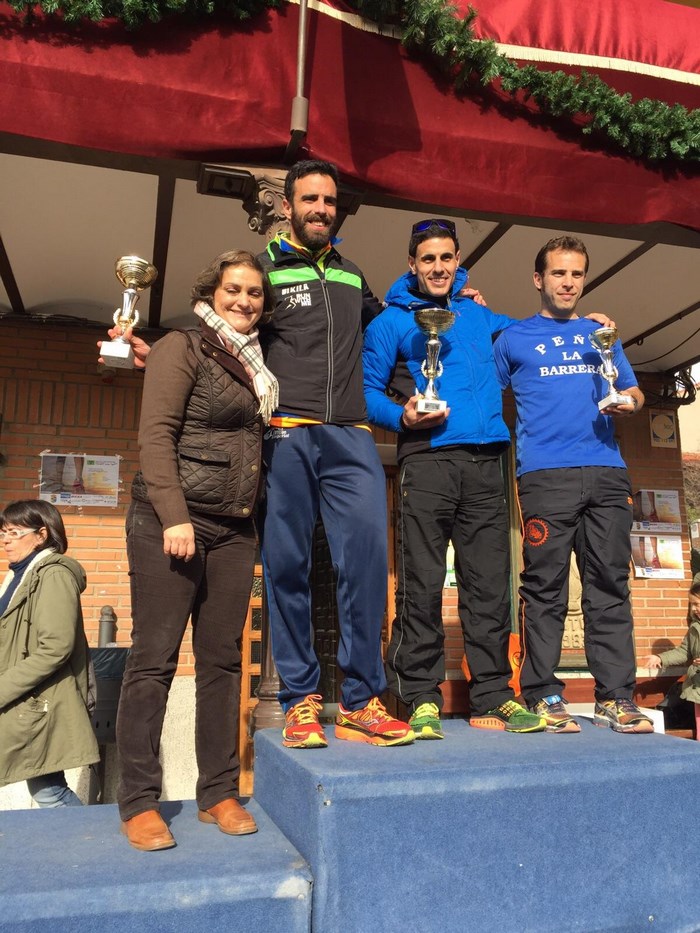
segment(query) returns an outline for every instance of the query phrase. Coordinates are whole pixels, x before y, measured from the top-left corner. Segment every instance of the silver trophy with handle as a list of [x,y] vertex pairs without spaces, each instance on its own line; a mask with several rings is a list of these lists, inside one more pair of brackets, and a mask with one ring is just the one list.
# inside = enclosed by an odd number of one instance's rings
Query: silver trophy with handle
[[439,359],[441,344],[439,337],[451,328],[455,320],[455,313],[449,310],[438,307],[422,308],[414,312],[414,319],[419,328],[429,337],[426,343],[426,356],[421,365],[421,372],[427,380],[427,385],[416,405],[416,410],[421,413],[426,413],[444,411],[447,407],[447,402],[439,398],[434,382],[442,375],[443,367]]
[[634,401],[630,395],[622,394],[616,390],[614,383],[618,375],[618,371],[613,362],[612,348],[618,337],[618,330],[613,327],[601,327],[589,334],[589,341],[598,352],[603,360],[598,372],[608,384],[608,394],[598,402],[600,412],[611,406],[626,405],[633,405]]

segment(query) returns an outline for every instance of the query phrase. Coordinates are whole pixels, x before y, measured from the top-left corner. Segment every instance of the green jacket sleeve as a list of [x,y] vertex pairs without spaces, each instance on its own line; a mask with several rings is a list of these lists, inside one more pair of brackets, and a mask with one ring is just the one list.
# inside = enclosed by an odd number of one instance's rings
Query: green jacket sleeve
[[689,634],[686,634],[682,642],[678,647],[667,650],[659,655],[662,662],[662,667],[665,668],[677,665],[689,664],[692,659],[689,647]]

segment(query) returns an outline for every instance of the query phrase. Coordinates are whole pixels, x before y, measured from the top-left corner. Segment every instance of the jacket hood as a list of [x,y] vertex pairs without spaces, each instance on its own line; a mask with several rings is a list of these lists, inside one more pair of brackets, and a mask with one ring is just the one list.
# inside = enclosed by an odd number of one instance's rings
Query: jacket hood
[[[417,276],[413,273],[407,272],[394,282],[387,292],[385,300],[387,305],[391,305],[399,307],[406,311],[434,303],[430,296],[419,294],[417,290]],[[467,282],[468,277],[467,270],[458,267],[449,297],[454,299]]]
[[63,554],[52,553],[33,568],[37,573],[41,573],[45,569],[55,564],[59,563],[67,569],[75,577],[79,590],[81,593],[85,590],[87,578],[85,571],[80,563],[74,559]]

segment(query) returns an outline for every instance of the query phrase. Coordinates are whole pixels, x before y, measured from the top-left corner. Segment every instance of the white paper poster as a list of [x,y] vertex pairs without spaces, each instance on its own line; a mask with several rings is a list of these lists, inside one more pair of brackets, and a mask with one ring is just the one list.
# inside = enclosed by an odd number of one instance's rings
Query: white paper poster
[[631,538],[632,548],[632,554],[636,577],[667,579],[684,579],[682,544],[682,539],[680,535],[643,535],[633,534]]
[[677,490],[662,490],[640,489],[633,495],[633,531],[654,533],[663,532],[680,534],[682,530],[679,494]]
[[116,507],[118,503],[119,465],[120,456],[95,456],[87,454],[41,452],[41,465],[39,498],[58,506],[99,506]]

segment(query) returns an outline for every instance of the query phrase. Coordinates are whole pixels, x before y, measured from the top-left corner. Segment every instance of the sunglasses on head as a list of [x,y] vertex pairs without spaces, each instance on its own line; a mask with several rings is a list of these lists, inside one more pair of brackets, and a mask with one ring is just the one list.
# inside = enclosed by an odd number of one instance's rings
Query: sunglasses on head
[[456,228],[454,222],[446,219],[437,219],[433,218],[420,221],[414,224],[412,228],[412,236],[424,232],[432,227],[437,227],[446,231],[454,240],[456,237]]

